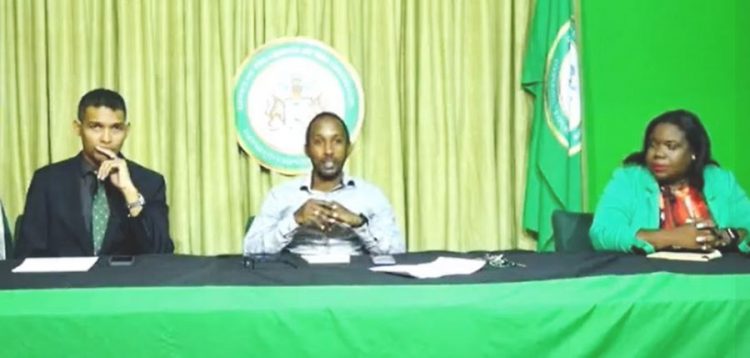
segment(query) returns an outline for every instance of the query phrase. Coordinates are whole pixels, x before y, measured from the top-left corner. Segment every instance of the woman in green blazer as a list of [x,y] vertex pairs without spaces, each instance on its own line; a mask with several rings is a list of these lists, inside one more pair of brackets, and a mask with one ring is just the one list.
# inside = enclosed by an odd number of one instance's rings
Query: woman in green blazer
[[665,249],[681,249],[710,251],[716,249],[738,249],[743,252],[750,252],[750,244],[747,233],[750,228],[750,201],[731,172],[720,168],[711,156],[710,142],[705,129],[696,115],[684,110],[677,110],[662,114],[651,121],[646,130],[641,151],[632,154],[625,159],[623,167],[616,170],[597,206],[590,234],[593,246],[598,250],[649,253]]

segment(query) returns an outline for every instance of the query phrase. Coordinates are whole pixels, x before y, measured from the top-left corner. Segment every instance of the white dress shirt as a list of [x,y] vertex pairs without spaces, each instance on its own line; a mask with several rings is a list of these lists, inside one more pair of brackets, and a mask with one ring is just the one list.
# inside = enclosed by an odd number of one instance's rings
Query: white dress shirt
[[[397,226],[393,210],[384,194],[375,186],[361,179],[345,176],[342,185],[329,192],[322,192],[311,189],[310,176],[283,183],[270,191],[244,239],[244,254],[277,253],[284,249],[297,254],[392,254],[405,252],[405,242]],[[329,232],[323,232],[317,229],[299,225],[294,218],[294,214],[309,198],[336,202],[356,214],[361,214],[368,220],[359,228],[336,227]]]

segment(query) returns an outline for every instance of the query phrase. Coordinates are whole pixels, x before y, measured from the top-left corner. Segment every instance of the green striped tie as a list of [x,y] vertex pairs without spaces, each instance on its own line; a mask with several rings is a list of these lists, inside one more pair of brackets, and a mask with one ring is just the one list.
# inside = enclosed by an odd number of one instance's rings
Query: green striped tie
[[94,254],[98,256],[104,238],[110,213],[105,189],[104,182],[98,182],[97,189],[93,199],[92,208],[92,232],[94,248]]

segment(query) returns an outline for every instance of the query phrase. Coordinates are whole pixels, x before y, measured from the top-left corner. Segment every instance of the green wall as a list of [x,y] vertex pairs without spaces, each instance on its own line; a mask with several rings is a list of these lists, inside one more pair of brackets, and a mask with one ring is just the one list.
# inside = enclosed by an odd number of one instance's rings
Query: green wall
[[582,83],[584,90],[585,139],[588,170],[589,209],[593,210],[612,172],[626,155],[638,149],[648,120],[667,110],[683,108],[696,112],[708,129],[715,158],[723,167],[733,170],[746,190],[750,189],[750,166],[743,161],[750,132],[750,55],[750,2],[742,0],[707,1],[703,0],[638,0],[620,1],[580,0],[581,18]]

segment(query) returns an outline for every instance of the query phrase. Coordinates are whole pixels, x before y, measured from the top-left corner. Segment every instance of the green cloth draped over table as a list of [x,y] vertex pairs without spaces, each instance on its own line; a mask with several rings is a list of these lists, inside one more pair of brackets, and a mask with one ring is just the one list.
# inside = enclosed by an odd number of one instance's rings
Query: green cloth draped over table
[[60,356],[86,354],[111,357],[122,356],[372,356],[439,357],[504,356],[664,356],[697,357],[750,356],[750,348],[750,275],[694,275],[654,273],[637,275],[611,276],[499,284],[468,284],[409,286],[187,287],[9,290],[0,291],[0,325],[3,329],[2,344],[4,356]]

